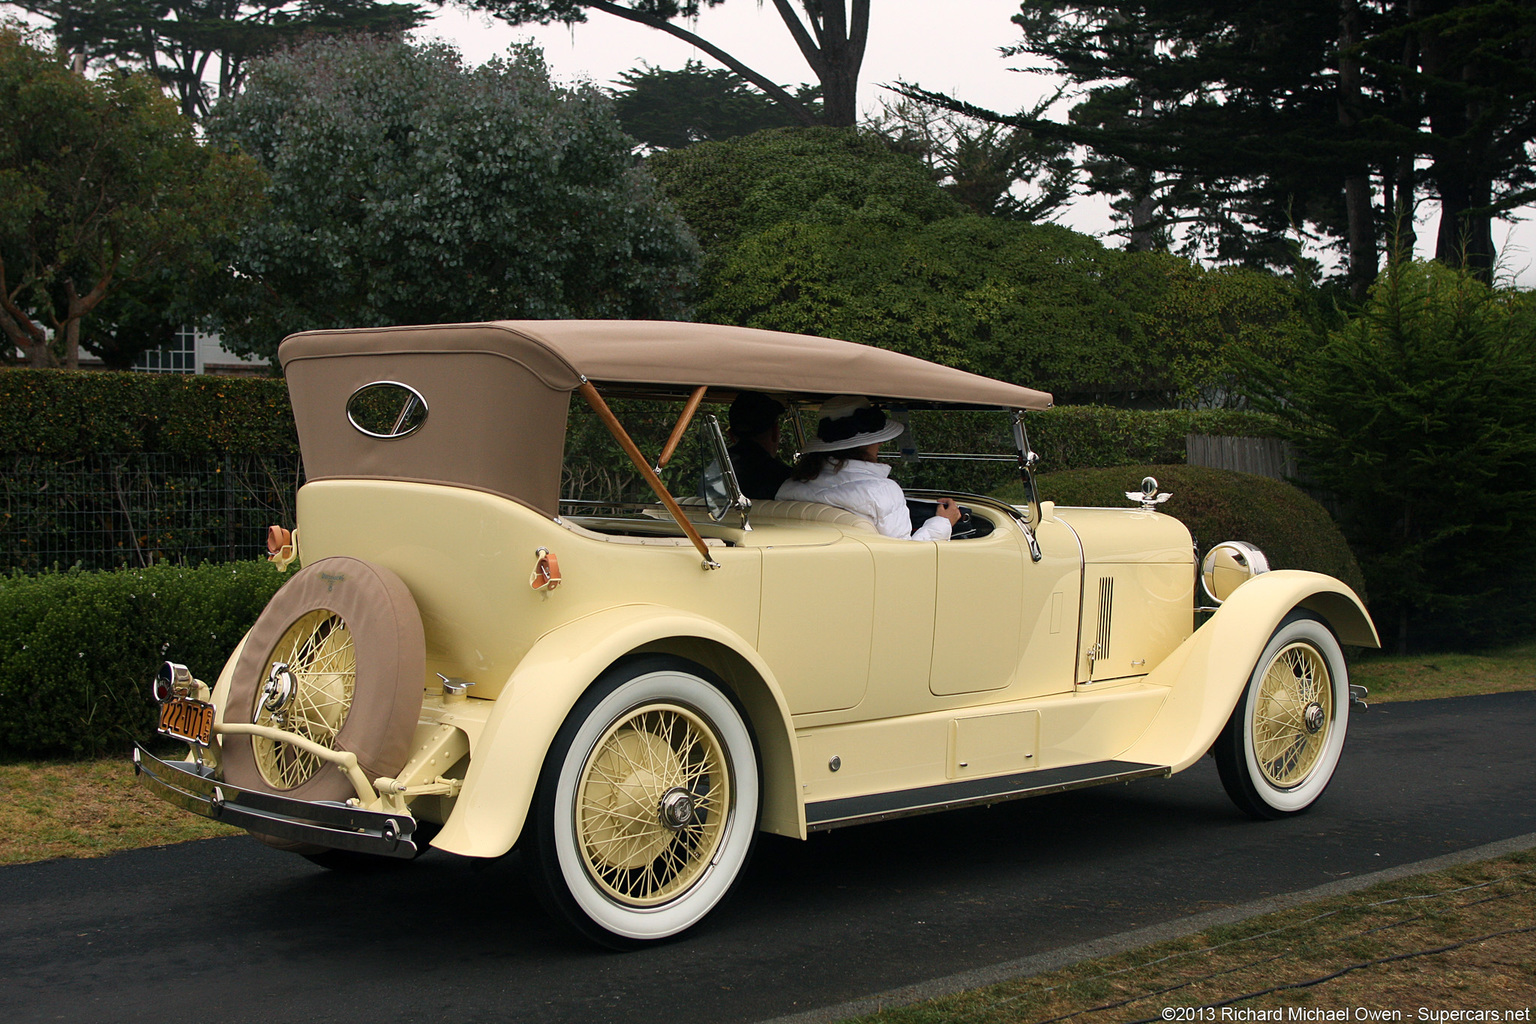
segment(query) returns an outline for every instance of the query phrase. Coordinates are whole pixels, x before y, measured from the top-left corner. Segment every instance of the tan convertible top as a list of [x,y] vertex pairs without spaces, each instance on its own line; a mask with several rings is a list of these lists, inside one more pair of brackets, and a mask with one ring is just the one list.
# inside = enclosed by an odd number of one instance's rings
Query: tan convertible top
[[[404,480],[470,487],[510,497],[550,515],[556,515],[569,394],[587,380],[609,393],[668,393],[708,386],[718,400],[742,389],[771,392],[810,402],[843,393],[934,407],[1044,409],[1052,404],[1049,394],[869,346],[839,340],[737,327],[662,321],[559,321],[549,320],[304,332],[285,339],[278,352],[288,380],[308,480],[347,478]],[[378,382],[399,382],[419,394],[429,411],[419,430],[406,436],[378,438],[352,428],[346,404],[361,387]]]
[[655,321],[553,320],[309,332],[293,335],[282,344],[279,355],[286,369],[294,360],[343,354],[434,352],[478,350],[497,353],[532,368],[547,386],[564,391],[574,391],[583,376],[599,384],[706,386],[797,394],[809,397],[849,394],[939,405],[1041,410],[1053,403],[1049,394],[862,344],[826,338],[712,324]]

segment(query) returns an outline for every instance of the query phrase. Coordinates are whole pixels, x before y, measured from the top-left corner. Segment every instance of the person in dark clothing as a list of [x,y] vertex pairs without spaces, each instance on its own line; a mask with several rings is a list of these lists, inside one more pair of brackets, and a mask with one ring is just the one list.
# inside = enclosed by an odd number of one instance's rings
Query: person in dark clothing
[[789,476],[791,468],[777,459],[781,438],[780,420],[786,409],[779,401],[758,392],[744,391],[739,393],[730,406],[728,424],[734,442],[728,451],[739,484],[746,497],[756,500],[772,500],[778,489]]

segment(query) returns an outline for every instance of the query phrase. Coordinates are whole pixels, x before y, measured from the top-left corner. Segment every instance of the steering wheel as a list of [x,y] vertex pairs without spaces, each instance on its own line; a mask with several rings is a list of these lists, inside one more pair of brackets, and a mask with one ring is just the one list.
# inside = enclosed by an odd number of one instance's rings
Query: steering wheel
[[[951,529],[951,539],[969,539],[983,534],[980,524],[984,521],[973,516],[970,508],[965,506],[957,506],[961,516]],[[932,502],[908,499],[907,504],[910,518],[915,526],[938,515],[937,503]]]

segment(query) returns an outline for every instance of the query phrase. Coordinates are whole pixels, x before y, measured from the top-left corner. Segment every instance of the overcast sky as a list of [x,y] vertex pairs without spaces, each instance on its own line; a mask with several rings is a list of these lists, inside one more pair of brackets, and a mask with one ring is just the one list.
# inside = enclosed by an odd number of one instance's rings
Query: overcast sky
[[[1017,71],[1023,62],[1000,58],[998,48],[1015,40],[1018,34],[1009,19],[1019,8],[1015,0],[875,0],[859,93],[860,108],[865,114],[877,109],[881,98],[893,95],[878,87],[902,79],[1002,112],[1013,112],[1036,101],[1055,86],[1044,76]],[[491,18],[446,6],[417,36],[442,38],[456,44],[470,62],[479,64],[521,39],[539,43],[556,78],[613,86],[619,73],[644,63],[675,70],[692,57],[717,66],[706,54],[664,33],[594,11],[585,25],[513,28]],[[772,4],[732,0],[703,13],[692,30],[771,79],[786,85],[815,81]],[[1536,227],[1529,220],[1514,226],[1495,222],[1494,235],[1504,267],[1524,288],[1536,287]],[[1100,236],[1110,227],[1104,201],[1082,199],[1058,218],[1062,224]],[[1418,238],[1432,249],[1439,210],[1433,203],[1424,203]]]

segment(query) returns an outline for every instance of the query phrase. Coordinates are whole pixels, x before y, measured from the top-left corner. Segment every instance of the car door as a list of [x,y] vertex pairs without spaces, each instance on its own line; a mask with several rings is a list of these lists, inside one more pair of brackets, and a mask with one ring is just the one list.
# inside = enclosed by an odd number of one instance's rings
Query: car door
[[861,704],[868,684],[874,629],[875,582],[874,561],[867,545],[847,538],[837,527],[763,524],[757,527],[754,542],[763,548],[762,591],[758,650],[775,674],[792,715],[845,710]]
[[[936,607],[933,622],[933,644],[929,675],[930,693],[939,696],[992,691],[1008,688],[1019,672],[1025,578],[1032,566],[1020,527],[997,512],[984,513],[997,521],[988,536],[937,543]],[[974,509],[972,515],[983,515],[982,509]]]

